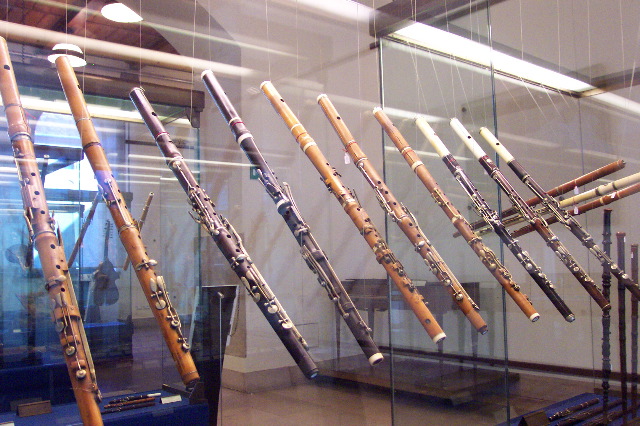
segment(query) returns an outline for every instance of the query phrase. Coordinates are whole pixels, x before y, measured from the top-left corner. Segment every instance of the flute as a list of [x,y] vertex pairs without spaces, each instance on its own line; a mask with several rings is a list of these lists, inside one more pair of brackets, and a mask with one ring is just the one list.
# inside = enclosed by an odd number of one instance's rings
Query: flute
[[[549,196],[556,197],[562,195],[579,187],[595,181],[601,178],[624,168],[626,164],[623,160],[618,160],[613,162],[572,180],[564,183],[546,192]],[[517,214],[517,210],[513,207],[503,210],[500,214],[502,218]],[[537,197],[534,197],[526,201],[529,206],[533,206],[540,203],[541,199]],[[473,230],[475,230],[486,225],[483,220],[480,220],[471,224]]]
[[472,201],[472,205],[477,214],[493,227],[494,231],[542,290],[566,321],[571,322],[575,320],[575,316],[557,293],[554,286],[549,280],[538,265],[532,260],[528,253],[521,248],[518,242],[509,233],[499,217],[497,212],[492,210],[459,164],[427,122],[422,116],[416,119],[416,124],[434,148],[438,154]]
[[[610,355],[610,326],[611,322],[610,311],[603,311],[602,316],[602,326],[603,330],[602,347],[603,366],[602,371],[603,405],[603,410],[606,416],[609,405],[609,392],[610,386],[609,381],[612,369]],[[603,249],[605,253],[610,254],[610,248],[612,243],[611,238],[611,217],[612,209],[606,208],[603,215]],[[603,289],[603,295],[610,301],[611,273],[609,266],[605,264],[603,267],[602,277]]]
[[192,217],[209,233],[234,272],[238,277],[294,360],[306,377],[313,378],[318,375],[318,369],[308,353],[308,345],[272,291],[244,248],[241,238],[227,219],[215,211],[215,205],[205,191],[201,188],[180,152],[175,145],[155,112],[145,96],[141,88],[134,88],[130,93],[130,97],[145,122],[172,171],[188,197],[194,213]]
[[265,189],[276,205],[276,209],[282,217],[301,248],[301,255],[310,269],[315,273],[320,284],[327,292],[329,298],[333,303],[368,359],[370,364],[374,365],[382,361],[383,357],[371,336],[371,330],[361,316],[331,265],[326,255],[317,242],[304,219],[293,198],[288,185],[284,182],[284,188],[280,185],[274,172],[269,166],[259,150],[252,135],[242,121],[212,71],[207,70],[202,73],[204,83],[234,135],[240,147],[245,153],[251,164],[257,168],[259,179]]
[[[580,412],[561,420],[557,424],[557,426],[570,426],[594,417],[595,416],[603,412],[605,408],[604,406],[598,406],[585,411]],[[605,410],[604,415],[596,422],[591,424],[608,424],[608,421],[605,420],[609,418]],[[614,408],[622,404],[622,400],[617,400],[608,406],[610,408]],[[604,419],[604,423],[600,423]]]
[[134,268],[135,273],[177,368],[183,382],[190,391],[200,379],[190,352],[190,345],[182,331],[180,318],[172,304],[164,278],[156,273],[155,268],[157,262],[149,257],[135,221],[132,217],[120,190],[91,119],[84,96],[81,90],[75,73],[66,56],[60,56],[55,62],[62,86],[72,112],[81,140],[83,150],[92,167],[107,207],[112,217],[120,239]]
[[[144,205],[139,219],[135,222],[139,232],[141,232],[145,222],[151,202],[154,196],[154,192],[150,192],[146,200]],[[122,270],[126,271],[130,262],[128,255],[123,263]]]
[[[609,194],[587,203],[581,205],[571,210],[567,210],[567,213],[572,216],[576,216],[587,212],[588,211],[610,204],[613,202],[634,194],[640,191],[640,183],[638,183]],[[512,236],[516,237],[530,232],[534,229],[529,225],[528,225],[512,232]],[[546,219],[548,224],[552,224],[559,221],[556,216],[551,216]],[[631,278],[634,283],[638,281],[635,279]]]
[[[618,331],[620,371],[620,379],[622,406],[622,410],[626,415],[627,409],[627,396],[628,392],[627,385],[627,359],[626,336],[626,311],[625,286],[622,280],[618,278]],[[616,236],[618,260],[618,264],[624,267],[626,262],[625,255],[625,247],[626,233],[617,231]]]
[[281,117],[303,151],[307,156],[319,173],[328,189],[336,198],[375,254],[377,260],[385,269],[387,273],[398,289],[407,304],[416,316],[432,340],[437,343],[444,339],[446,335],[427,306],[422,296],[406,274],[403,266],[376,229],[371,219],[352,193],[342,182],[336,170],[330,166],[327,160],[314,141],[277,91],[271,82],[266,81],[261,84],[261,89],[276,111]]
[[423,163],[382,109],[374,108],[373,114],[389,136],[408,164],[431,194],[435,202],[444,212],[454,226],[467,242],[469,246],[479,258],[484,266],[488,269],[526,316],[533,322],[537,321],[540,316],[527,296],[521,292],[521,287],[514,281],[510,272],[502,265],[493,251],[483,243],[481,238],[474,233],[468,222],[450,201]]
[[19,179],[24,209],[23,213],[31,240],[39,254],[43,274],[52,309],[52,319],[61,344],[71,383],[82,421],[86,425],[103,425],[98,402],[102,399],[96,381],[95,370],[81,317],[60,235],[56,231],[56,223],[49,210],[34,150],[31,133],[21,101],[5,38],[0,37],[0,92],[7,120],[9,138],[11,142]]
[[[505,193],[513,205],[517,208],[519,212],[542,238],[554,253],[589,294],[603,311],[611,308],[609,301],[605,298],[593,280],[564,245],[553,232],[541,216],[537,215],[509,182],[496,165],[457,119],[453,118],[450,123],[455,132],[478,160],[484,169]],[[525,183],[531,180],[526,179]],[[543,198],[544,203],[548,202]]]
[[[631,365],[631,409],[632,417],[636,417],[638,406],[637,396],[638,374],[637,370],[638,364],[638,299],[633,295],[631,295],[631,351],[631,357],[630,361]],[[631,255],[630,259],[631,265],[631,275],[634,282],[638,282],[639,269],[638,248],[638,244],[631,244]]]
[[563,410],[557,412],[548,417],[548,421],[551,422],[570,415],[589,407],[597,404],[601,401],[596,397],[579,404],[569,407]]
[[479,307],[468,294],[432,244],[421,229],[414,215],[401,203],[397,200],[376,170],[363,152],[327,95],[322,94],[316,99],[338,135],[347,152],[351,157],[354,164],[374,191],[377,199],[381,207],[386,213],[399,227],[413,245],[415,250],[422,258],[430,270],[445,287],[458,307],[464,314],[472,325],[479,333],[484,334],[488,331],[487,324],[478,313]]
[[507,162],[514,172],[536,195],[542,199],[545,205],[558,220],[558,222],[564,225],[599,261],[602,265],[607,264],[611,270],[611,273],[622,282],[625,287],[636,297],[640,299],[640,288],[637,283],[633,282],[620,266],[615,264],[605,252],[596,244],[591,236],[580,224],[576,219],[559,206],[558,202],[552,197],[545,193],[543,189],[535,182],[522,166],[496,138],[486,128],[482,128],[481,133],[483,136],[503,159]]

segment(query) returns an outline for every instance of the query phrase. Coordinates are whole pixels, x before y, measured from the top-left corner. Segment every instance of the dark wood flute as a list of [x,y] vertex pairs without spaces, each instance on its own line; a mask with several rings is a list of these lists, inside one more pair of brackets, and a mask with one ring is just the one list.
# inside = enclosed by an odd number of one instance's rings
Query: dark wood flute
[[261,84],[261,89],[293,135],[296,141],[320,174],[329,191],[334,195],[375,254],[377,260],[385,269],[407,303],[433,341],[437,343],[444,339],[446,335],[427,306],[422,296],[406,274],[404,268],[381,235],[379,234],[367,213],[357,201],[352,193],[342,182],[338,173],[329,163],[314,141],[277,91],[271,82],[266,81]]
[[[637,394],[638,388],[638,324],[639,320],[638,315],[638,300],[632,293],[631,298],[631,357],[630,361],[631,367],[631,409],[632,417],[636,417],[638,406]],[[638,244],[631,244],[631,256],[630,260],[631,264],[631,277],[634,282],[638,282],[639,269],[638,248]]]
[[557,412],[548,417],[548,421],[552,422],[553,421],[563,418],[589,407],[597,404],[601,401],[596,397],[579,404],[569,407],[563,410]]
[[413,245],[415,250],[422,258],[430,270],[445,287],[458,307],[464,314],[472,325],[479,333],[484,334],[488,331],[487,324],[478,313],[479,307],[468,294],[422,230],[413,214],[402,203],[397,200],[382,178],[363,152],[327,95],[323,94],[316,99],[329,120],[357,169],[361,172],[367,182],[373,189],[380,205],[385,212],[399,227]]
[[[455,132],[469,149],[485,170],[506,194],[512,204],[518,209],[520,213],[542,238],[554,253],[600,307],[603,311],[611,308],[609,301],[602,295],[601,291],[586,271],[553,232],[543,218],[535,213],[532,208],[527,205],[524,200],[506,178],[497,166],[458,120],[453,118],[450,123]],[[531,179],[526,179],[528,183]]]
[[521,291],[521,287],[514,281],[510,272],[502,265],[493,251],[483,243],[482,239],[474,233],[468,222],[450,201],[418,156],[382,109],[376,108],[372,111],[376,118],[414,172],[430,193],[435,202],[443,211],[474,252],[478,256],[482,263],[492,274],[527,317],[533,322],[537,321],[540,316],[527,296]]
[[192,389],[199,380],[199,376],[190,352],[190,345],[182,331],[180,317],[172,305],[164,278],[156,273],[155,268],[158,262],[150,258],[147,253],[137,225],[126,205],[94,127],[75,73],[66,56],[60,56],[55,62],[64,92],[69,104],[79,132],[83,149],[91,165],[103,195],[107,207],[112,217],[122,243],[130,259],[136,275],[181,377],[188,390]]
[[[622,406],[622,410],[626,416],[627,408],[627,400],[628,388],[627,383],[628,379],[627,368],[626,328],[626,315],[625,284],[621,279],[618,279],[618,331],[620,371],[620,379]],[[617,232],[616,234],[618,261],[618,265],[624,268],[626,263],[625,246],[626,234],[623,232]]]
[[447,168],[456,179],[470,199],[477,214],[490,224],[494,231],[545,294],[567,322],[575,321],[575,316],[556,291],[554,286],[549,280],[538,265],[533,261],[528,253],[521,248],[519,242],[514,238],[510,234],[500,219],[497,212],[489,206],[466,173],[428,123],[424,117],[417,117],[415,123],[434,148],[445,164]]
[[[588,249],[590,253],[596,257],[601,264],[608,264],[613,275],[620,280],[627,289],[638,298],[640,298],[640,288],[637,283],[633,282],[620,266],[615,264],[605,252],[596,244],[591,236],[572,215],[568,214],[559,204],[555,199],[544,192],[544,191],[526,171],[522,166],[497,139],[487,128],[481,128],[481,134],[490,144],[496,151],[509,165],[518,177],[534,194],[542,199],[545,206],[558,220],[558,222],[562,224]],[[592,297],[598,296],[591,287]],[[601,308],[605,309],[600,303],[596,299]],[[589,288],[585,287],[589,292]]]
[[[594,418],[597,414],[603,413],[604,406],[598,406],[588,410],[582,411],[571,416],[565,418],[561,420],[557,423],[557,426],[570,426],[584,421],[590,419]],[[602,417],[598,419],[594,422],[589,424],[608,424],[608,420],[611,417],[605,412]],[[622,400],[617,400],[610,404],[608,408],[614,408],[622,404]]]
[[[545,192],[550,196],[555,197],[565,194],[579,187],[595,181],[603,177],[611,174],[624,168],[626,164],[623,160],[618,160],[570,181],[562,184]],[[511,207],[500,212],[501,217],[504,218],[518,213],[514,207]],[[530,206],[534,206],[540,203],[541,199],[538,197],[533,197],[525,202]],[[486,226],[486,223],[482,220],[472,223],[471,225],[473,230]]]
[[304,375],[311,379],[317,377],[318,369],[308,352],[308,345],[278,300],[244,247],[240,236],[226,218],[218,213],[212,200],[200,185],[154,110],[144,94],[142,88],[134,88],[129,95],[155,140],[167,163],[186,194],[193,210],[191,216],[210,235],[236,275],[240,280],[253,300]]
[[[610,381],[611,370],[610,331],[611,318],[610,310],[602,312],[602,327],[603,331],[602,346],[602,356],[603,360],[602,375],[603,403],[603,409],[606,418],[607,411],[609,407]],[[606,207],[603,214],[603,239],[602,243],[604,252],[610,255],[611,245],[611,216],[612,210]],[[605,264],[603,267],[602,277],[603,295],[610,301],[611,277],[611,272],[609,266]]]
[[[625,188],[621,189],[592,201],[581,205],[567,211],[568,215],[575,216],[580,215],[589,211],[612,203],[616,201],[634,194],[640,191],[640,183],[638,183]],[[533,231],[533,227],[528,225],[512,232],[513,237],[517,237]],[[549,225],[559,221],[556,216],[552,216],[545,219]],[[632,279],[633,282],[637,282],[637,280]]]
[[24,215],[31,239],[40,257],[45,284],[52,307],[52,317],[62,348],[72,387],[78,406],[81,418],[85,425],[103,425],[98,404],[101,398],[96,379],[95,372],[68,266],[61,240],[56,231],[56,224],[48,208],[44,187],[40,175],[29,126],[21,102],[5,38],[0,37],[0,92],[7,120],[9,138],[11,142],[19,179],[24,208]]

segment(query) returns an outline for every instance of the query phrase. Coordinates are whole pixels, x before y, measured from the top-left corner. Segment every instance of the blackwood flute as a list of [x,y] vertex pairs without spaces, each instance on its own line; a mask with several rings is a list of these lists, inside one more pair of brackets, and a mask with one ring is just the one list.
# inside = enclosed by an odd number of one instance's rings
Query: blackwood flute
[[457,161],[423,117],[417,117],[416,124],[434,148],[445,164],[470,198],[474,209],[485,221],[491,225],[494,231],[542,290],[566,321],[571,322],[575,320],[575,316],[556,291],[554,286],[526,251],[522,250],[518,242],[509,233],[495,210],[491,209]]
[[[580,215],[597,208],[607,205],[636,193],[640,191],[640,183],[637,183],[604,196],[592,201],[573,208],[573,209],[567,211],[568,215],[575,216]],[[512,236],[516,237],[534,231],[531,226],[527,225],[512,232]],[[558,218],[554,216],[550,216],[546,220],[548,224],[552,224],[558,222]],[[637,279],[630,278],[633,282],[637,282]]]
[[444,339],[446,335],[427,306],[422,296],[406,274],[403,266],[378,232],[367,213],[357,201],[351,191],[343,184],[337,171],[331,166],[314,141],[270,81],[262,82],[261,89],[293,135],[296,141],[320,174],[326,186],[340,203],[374,253],[378,262],[384,267],[387,273],[402,295],[404,299],[432,340],[437,343]]
[[145,96],[141,88],[134,88],[130,93],[131,98],[154,138],[167,163],[188,197],[193,210],[192,218],[208,232],[238,277],[294,360],[306,377],[313,378],[318,375],[318,369],[308,352],[308,345],[286,312],[249,256],[240,237],[228,220],[215,211],[215,205],[209,196],[200,186],[180,152],[176,147],[160,120]]
[[[458,120],[453,118],[450,123],[455,132],[469,149],[485,170],[505,193],[513,205],[517,208],[519,212],[543,239],[549,247],[603,311],[611,308],[609,301],[604,297],[592,278],[588,274],[550,228],[543,218],[535,213],[532,208],[527,205],[525,201],[505,177],[497,166]],[[528,183],[531,179],[525,179]]]
[[[546,192],[549,196],[556,197],[562,195],[579,187],[595,181],[603,177],[611,174],[624,168],[626,164],[623,160],[618,160],[613,162],[572,180],[547,191]],[[500,212],[501,217],[505,218],[512,215],[517,214],[517,210],[513,206]],[[540,198],[534,197],[526,201],[529,206],[533,206],[541,202]],[[484,221],[480,220],[471,224],[473,230],[477,229],[485,225]]]
[[207,70],[202,73],[204,83],[234,135],[239,145],[251,163],[256,167],[260,181],[275,204],[278,212],[282,217],[301,248],[301,254],[309,268],[315,273],[320,284],[327,292],[328,296],[346,323],[372,366],[378,363],[384,359],[371,335],[371,330],[361,316],[331,265],[326,255],[312,234],[294,200],[286,182],[281,186],[275,174],[266,161],[258,148],[252,135],[248,130],[221,86],[212,71]]
[[507,162],[514,172],[536,195],[542,199],[545,207],[549,209],[553,216],[557,218],[559,223],[563,224],[598,260],[602,264],[608,264],[612,274],[621,281],[628,290],[636,297],[640,299],[640,288],[636,282],[635,284],[619,265],[615,264],[611,259],[594,241],[592,237],[580,224],[572,215],[568,214],[566,210],[562,209],[554,198],[545,193],[543,189],[535,182],[522,166],[496,138],[487,128],[481,128],[481,134],[504,160]]
[[[638,406],[637,396],[638,380],[638,323],[638,299],[633,295],[631,295],[631,357],[630,361],[631,375],[631,409],[632,417],[636,417]],[[631,275],[633,282],[638,282],[639,269],[638,248],[638,244],[631,244],[631,254],[630,258],[631,266]]]
[[189,390],[199,381],[199,375],[190,352],[190,345],[182,331],[180,318],[172,304],[164,278],[156,272],[155,268],[158,262],[150,258],[147,252],[137,226],[126,204],[91,119],[84,96],[81,90],[75,73],[66,56],[60,56],[56,61],[59,78],[73,115],[81,140],[83,150],[93,170],[107,207],[112,217],[120,239],[133,265],[135,273],[177,368],[183,382]]
[[[598,406],[592,408],[588,410],[582,411],[561,420],[557,423],[557,426],[570,426],[586,420],[590,419],[599,414],[603,412],[603,406]],[[610,408],[614,408],[622,404],[622,400],[617,400],[608,406]],[[599,422],[605,419],[601,418],[597,422],[592,424],[608,424],[608,421],[604,421],[604,423]],[[604,418],[610,418],[605,411]]]
[[[626,313],[625,286],[621,279],[618,279],[618,330],[620,373],[621,396],[622,402],[622,410],[626,415],[627,409],[627,396],[628,392],[627,381],[627,362],[626,327]],[[626,233],[617,231],[616,236],[618,260],[618,264],[624,267],[626,262],[625,255],[625,247]]]
[[[602,357],[603,361],[602,374],[603,404],[603,410],[606,416],[609,404],[609,400],[610,378],[612,366],[610,357],[611,353],[610,348],[610,329],[611,319],[610,310],[602,312],[602,327],[603,331],[602,344]],[[612,209],[606,208],[603,214],[603,239],[602,243],[604,252],[609,255],[612,242],[611,239],[611,217]],[[602,266],[602,279],[603,295],[610,301],[611,275],[610,268],[606,264]]]
[[538,320],[540,316],[527,296],[521,291],[521,287],[514,281],[510,272],[502,265],[493,251],[483,243],[482,239],[474,233],[468,222],[450,201],[423,163],[382,109],[376,108],[372,111],[376,118],[419,179],[429,191],[435,202],[443,211],[454,226],[467,242],[470,247],[479,258],[484,266],[488,269],[522,311],[532,322]]
[[570,415],[589,407],[597,404],[601,401],[597,397],[575,405],[567,408],[563,410],[557,412],[548,417],[548,421],[553,421]]
[[31,133],[21,101],[5,38],[0,37],[0,92],[7,120],[9,138],[11,142],[19,180],[24,209],[23,213],[31,240],[39,254],[43,274],[52,310],[52,317],[62,348],[73,391],[76,399],[82,421],[86,425],[103,425],[98,404],[101,398],[96,379],[95,371],[69,271],[69,267],[60,238],[56,231],[56,223],[49,210],[34,150]]
[[445,287],[458,307],[464,314],[472,325],[479,333],[484,334],[488,331],[487,324],[478,313],[479,307],[468,294],[438,252],[425,235],[417,220],[407,207],[397,200],[375,168],[368,159],[353,136],[327,95],[323,94],[316,99],[357,168],[374,191],[379,204],[393,222],[395,222],[413,245],[415,250],[422,258],[430,270]]

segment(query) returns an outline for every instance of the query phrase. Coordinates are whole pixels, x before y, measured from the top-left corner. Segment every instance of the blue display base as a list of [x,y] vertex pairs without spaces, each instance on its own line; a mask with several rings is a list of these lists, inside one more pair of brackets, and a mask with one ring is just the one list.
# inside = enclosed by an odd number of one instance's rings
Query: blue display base
[[[205,426],[209,424],[208,404],[194,404],[190,405],[188,399],[182,397],[181,401],[165,404],[160,403],[160,398],[173,395],[165,391],[155,391],[150,393],[160,393],[161,397],[155,397],[156,405],[148,407],[138,408],[116,413],[103,414],[104,425],[113,426],[123,426],[127,425],[146,426],[174,426],[178,425]],[[76,404],[57,405],[52,407],[52,413],[20,418],[14,413],[8,413],[0,414],[0,422],[12,422],[16,425],[32,425],[36,426],[47,425],[82,425]],[[105,405],[113,398],[106,398],[100,405],[101,409]]]

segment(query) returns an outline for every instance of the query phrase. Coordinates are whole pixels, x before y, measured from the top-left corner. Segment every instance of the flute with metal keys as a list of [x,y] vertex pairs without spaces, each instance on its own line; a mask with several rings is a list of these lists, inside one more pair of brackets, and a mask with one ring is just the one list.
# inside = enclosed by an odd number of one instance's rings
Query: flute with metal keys
[[338,173],[329,163],[314,141],[271,83],[267,81],[262,83],[261,89],[277,112],[281,117],[299,145],[322,177],[325,184],[329,190],[336,198],[375,254],[377,260],[383,267],[402,295],[405,301],[414,313],[432,340],[437,343],[447,337],[435,319],[423,298],[406,274],[403,266],[376,229],[367,213],[356,200],[353,194],[342,182]]
[[130,93],[131,98],[154,138],[169,166],[188,197],[194,213],[192,216],[210,235],[252,298],[305,376],[313,379],[318,373],[318,369],[308,353],[308,345],[268,285],[258,269],[253,263],[242,243],[241,238],[226,218],[216,212],[214,203],[205,191],[199,185],[193,173],[185,162],[183,157],[169,136],[160,120],[140,88],[134,88]]
[[467,221],[451,202],[439,186],[429,171],[396,127],[382,109],[374,108],[373,113],[376,118],[419,179],[429,191],[437,205],[442,209],[453,225],[460,233],[474,252],[478,256],[482,263],[492,274],[523,312],[532,322],[538,320],[540,316],[527,296],[521,291],[521,287],[514,281],[510,272],[502,265],[493,251],[483,243],[482,239],[474,233]]
[[413,214],[401,203],[394,196],[381,177],[363,152],[334,106],[327,96],[323,94],[318,97],[317,101],[339,137],[357,169],[361,172],[367,182],[373,189],[380,205],[387,214],[399,227],[428,266],[430,270],[445,287],[458,307],[464,314],[476,330],[483,335],[488,331],[486,323],[478,313],[479,308],[463,287],[432,244],[425,235]]
[[245,153],[250,162],[257,168],[259,179],[265,189],[276,205],[277,210],[284,220],[300,246],[302,256],[310,269],[315,273],[320,284],[327,292],[330,300],[334,302],[336,308],[354,336],[368,359],[370,364],[374,365],[382,361],[383,357],[371,336],[371,330],[362,318],[323,251],[312,234],[293,198],[288,185],[284,182],[284,187],[280,186],[276,176],[265,160],[257,146],[253,137],[241,119],[221,86],[212,71],[207,70],[202,73],[204,83],[234,135],[240,147]]
[[580,224],[572,215],[568,214],[566,210],[562,209],[559,204],[555,199],[544,192],[544,191],[525,170],[522,166],[497,139],[488,129],[482,128],[480,132],[481,134],[497,152],[499,156],[507,162],[514,172],[527,186],[535,195],[541,198],[545,206],[559,222],[565,226],[598,260],[602,265],[606,265],[610,268],[611,272],[635,297],[640,299],[640,288],[637,283],[633,282],[620,266],[613,262],[609,256],[595,243],[592,237]]
[[521,248],[518,242],[509,233],[495,210],[491,209],[457,161],[449,151],[423,116],[416,118],[416,124],[434,148],[438,154],[472,201],[474,210],[489,224],[511,252],[542,290],[566,321],[571,322],[575,320],[575,316],[556,291],[554,286],[548,279],[541,269],[531,258],[528,253]]

